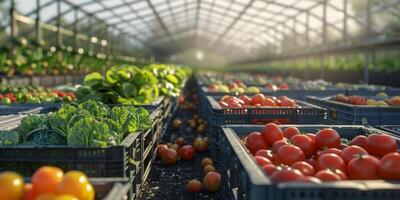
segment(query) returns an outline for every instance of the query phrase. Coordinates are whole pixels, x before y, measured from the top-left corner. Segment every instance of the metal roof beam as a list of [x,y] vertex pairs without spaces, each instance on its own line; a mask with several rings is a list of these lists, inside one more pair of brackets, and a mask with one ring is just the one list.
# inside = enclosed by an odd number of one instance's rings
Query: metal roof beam
[[229,26],[225,29],[221,35],[219,35],[218,39],[212,44],[212,48],[213,47],[220,43],[221,40],[231,29],[241,18],[246,12],[252,5],[255,1],[256,0],[250,0],[250,1],[237,16]]

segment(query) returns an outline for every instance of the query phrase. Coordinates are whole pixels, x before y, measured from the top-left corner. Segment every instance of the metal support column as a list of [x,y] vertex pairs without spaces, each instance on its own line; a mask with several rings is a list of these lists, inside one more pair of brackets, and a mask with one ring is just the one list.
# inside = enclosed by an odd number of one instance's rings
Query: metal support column
[[[322,34],[323,40],[323,47],[326,47],[327,43],[327,0],[324,0],[323,7],[323,30]],[[324,63],[324,57],[325,56],[321,55],[320,60],[320,78],[323,79],[324,79],[325,74]]]
[[41,3],[40,0],[36,0],[36,14],[35,25],[36,41],[39,46],[41,46],[43,41],[43,34],[40,24],[41,15],[40,17],[41,5],[40,7]]
[[343,22],[343,26],[342,37],[344,41],[347,41],[348,39],[347,29],[348,29],[347,23],[348,19],[348,9],[347,11],[348,6],[347,3],[348,5],[348,0],[343,0],[343,15],[344,13]]

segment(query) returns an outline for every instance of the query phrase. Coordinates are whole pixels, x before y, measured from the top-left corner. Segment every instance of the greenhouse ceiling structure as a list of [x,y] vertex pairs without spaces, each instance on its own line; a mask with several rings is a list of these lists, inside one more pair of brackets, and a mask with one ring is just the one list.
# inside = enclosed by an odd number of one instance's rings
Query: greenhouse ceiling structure
[[[36,40],[40,44],[48,43],[55,46],[74,48],[84,48],[91,45],[81,45],[80,39],[86,40],[94,46],[98,45],[100,49],[112,49],[112,53],[155,60],[164,60],[190,49],[196,49],[213,52],[224,57],[231,63],[251,63],[299,57],[317,56],[354,51],[368,51],[378,48],[391,48],[398,45],[400,40],[396,23],[400,16],[400,2],[396,0],[3,0],[2,11],[10,9],[12,13],[7,22],[2,22],[4,28],[14,37],[22,36]],[[54,36],[46,35],[45,31],[55,31]],[[53,37],[54,43],[50,42]]]

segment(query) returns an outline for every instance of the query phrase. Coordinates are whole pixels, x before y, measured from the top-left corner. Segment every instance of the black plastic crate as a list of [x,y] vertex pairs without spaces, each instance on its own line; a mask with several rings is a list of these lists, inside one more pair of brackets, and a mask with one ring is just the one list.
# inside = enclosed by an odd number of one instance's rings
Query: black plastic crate
[[[400,106],[392,106],[382,107],[363,105],[354,105],[340,102],[332,100],[333,96],[322,98],[310,96],[311,97],[307,97],[307,101],[309,102],[327,109],[327,119],[333,122],[338,124],[359,125],[400,125]],[[367,97],[370,98],[378,98],[376,97]]]
[[[15,171],[25,176],[31,176],[40,166],[47,165],[57,166],[66,171],[74,169],[82,171],[90,177],[117,177],[129,179],[132,184],[131,192],[130,196],[135,196],[136,191],[139,191],[142,184],[142,172],[141,167],[144,157],[144,144],[146,135],[160,135],[160,118],[159,111],[154,111],[150,114],[153,121],[152,127],[147,130],[129,134],[120,145],[105,148],[83,147],[61,146],[0,146],[0,171],[10,170]],[[11,121],[6,125],[12,126]],[[19,123],[17,119],[12,123]]]
[[210,150],[212,157],[218,161],[220,151],[219,146],[221,134],[218,128],[223,125],[236,124],[264,124],[278,120],[284,124],[326,124],[326,110],[302,101],[296,100],[296,103],[302,107],[260,107],[238,108],[222,108],[217,101],[220,97],[207,96],[208,103],[207,114],[205,115],[208,123],[208,129],[210,141]]
[[396,135],[400,136],[400,125],[386,125],[382,126],[375,127],[377,128],[391,133]]
[[[400,186],[399,182],[389,182],[381,180],[371,181],[342,181],[329,183],[325,182],[321,184],[291,183],[272,184],[269,178],[265,175],[243,143],[240,138],[241,138],[254,131],[261,131],[264,126],[254,125],[228,125],[222,127],[221,147],[224,154],[222,158],[221,170],[222,178],[222,194],[224,199],[245,200],[271,199],[288,200],[324,200],[329,199],[354,200],[356,199],[369,200],[381,199],[390,200],[400,199]],[[364,134],[365,135],[376,132],[385,133],[394,136],[400,146],[400,138],[389,133],[379,130],[362,126],[357,126],[345,125],[341,126],[331,125],[294,125],[302,132],[316,132],[323,128],[329,127],[335,129],[344,138],[351,139],[358,135]],[[279,125],[282,129],[288,127],[288,125]]]

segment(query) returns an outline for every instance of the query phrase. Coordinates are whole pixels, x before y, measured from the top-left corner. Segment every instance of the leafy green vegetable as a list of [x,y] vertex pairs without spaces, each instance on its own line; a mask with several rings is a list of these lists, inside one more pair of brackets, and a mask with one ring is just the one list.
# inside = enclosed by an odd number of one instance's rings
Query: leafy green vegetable
[[0,131],[0,145],[22,144],[37,145],[70,145],[98,147],[106,147],[119,144],[123,141],[127,134],[150,128],[152,124],[152,120],[148,111],[143,108],[137,108],[130,106],[116,106],[111,109],[103,103],[92,100],[88,100],[76,106],[71,104],[63,105],[58,111],[54,113],[30,115],[26,117],[21,121],[21,125],[15,130],[9,131]]
[[0,131],[0,145],[15,145],[19,143],[19,136],[18,132],[14,131]]
[[43,129],[47,128],[47,126],[48,116],[44,114],[36,114],[34,115],[30,115],[22,119],[21,124],[17,129],[17,131],[22,139],[24,141],[30,132],[37,129]]

